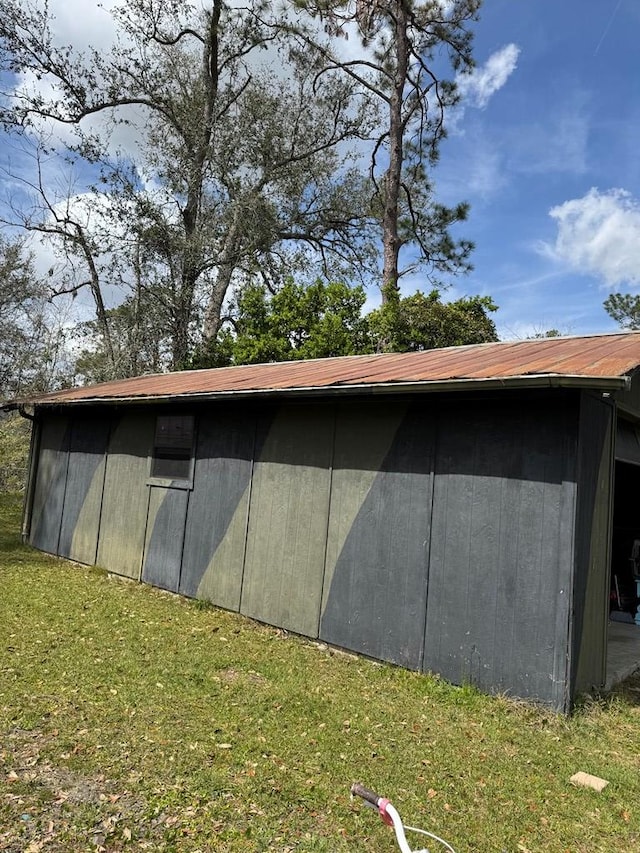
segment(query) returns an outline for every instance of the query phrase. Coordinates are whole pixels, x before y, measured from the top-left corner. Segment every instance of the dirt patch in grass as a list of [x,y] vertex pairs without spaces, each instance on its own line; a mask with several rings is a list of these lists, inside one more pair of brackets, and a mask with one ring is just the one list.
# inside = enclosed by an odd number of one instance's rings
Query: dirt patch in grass
[[4,734],[0,754],[0,770],[3,776],[2,813],[4,818],[0,832],[0,850],[34,853],[41,850],[66,850],[82,844],[97,851],[118,850],[133,840],[134,834],[150,848],[155,834],[157,842],[162,843],[163,833],[162,820],[147,821],[148,806],[144,799],[100,774],[87,774],[61,766],[55,766],[42,757],[58,736],[57,730],[46,733],[36,729],[28,730],[15,729]]

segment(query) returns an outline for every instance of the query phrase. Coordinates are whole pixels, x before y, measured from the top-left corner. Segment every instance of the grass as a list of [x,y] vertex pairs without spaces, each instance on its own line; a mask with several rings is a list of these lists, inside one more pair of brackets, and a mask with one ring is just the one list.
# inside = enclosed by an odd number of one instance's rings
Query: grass
[[[43,555],[19,544],[20,499],[0,497],[0,850],[24,853],[59,851],[317,851],[394,851],[393,835],[372,813],[349,801],[349,783],[358,779],[391,797],[407,821],[447,837],[459,853],[638,851],[640,844],[640,681],[629,681],[614,697],[586,703],[570,720],[504,697],[492,698],[421,675],[345,655],[230,614]],[[579,769],[606,778],[610,784],[602,793],[572,786],[568,778]]]

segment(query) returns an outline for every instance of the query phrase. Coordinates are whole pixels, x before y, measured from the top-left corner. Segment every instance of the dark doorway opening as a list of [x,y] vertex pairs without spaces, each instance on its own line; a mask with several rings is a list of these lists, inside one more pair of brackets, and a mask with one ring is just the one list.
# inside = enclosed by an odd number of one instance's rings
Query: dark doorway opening
[[615,486],[614,490],[610,597],[610,613],[613,620],[632,622],[640,618],[636,615],[639,601],[638,592],[640,576],[640,466],[617,461],[615,465]]
[[634,545],[640,538],[640,465],[617,460],[615,464],[609,611],[606,674],[605,689],[610,689],[628,677],[640,668],[640,624],[634,620],[640,619],[635,608],[637,601],[637,573],[640,567],[634,555]]

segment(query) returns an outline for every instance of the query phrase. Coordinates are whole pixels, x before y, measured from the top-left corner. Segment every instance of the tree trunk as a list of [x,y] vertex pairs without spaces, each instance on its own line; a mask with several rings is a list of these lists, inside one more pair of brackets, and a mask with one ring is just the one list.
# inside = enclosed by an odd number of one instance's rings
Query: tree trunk
[[195,289],[200,273],[191,256],[190,247],[188,243],[184,250],[182,274],[180,278],[180,291],[172,307],[173,324],[171,347],[172,357],[171,370],[180,370],[186,367],[190,353],[190,328],[192,320]]
[[[196,247],[198,233],[201,223],[201,203],[205,172],[208,162],[215,121],[215,108],[218,96],[219,76],[218,60],[219,52],[219,25],[223,4],[222,0],[214,0],[209,16],[207,38],[203,45],[202,62],[202,72],[206,88],[201,140],[194,156],[186,203],[182,213],[185,243],[182,254],[182,271],[178,303],[174,308],[174,328],[172,338],[172,369],[184,368],[190,355],[189,332],[193,310],[193,301],[197,283],[202,271],[202,256]],[[204,323],[206,329],[209,310],[208,308]]]
[[382,299],[384,304],[393,292],[399,290],[398,278],[399,270],[399,254],[401,243],[398,230],[399,200],[402,178],[404,128],[402,115],[404,94],[408,70],[408,16],[403,0],[396,2],[396,15],[393,35],[394,39],[396,64],[394,84],[389,103],[389,165],[384,177],[383,242],[383,266]]
[[91,248],[88,243],[82,228],[76,224],[74,241],[80,248],[85,258],[90,273],[89,284],[96,308],[96,318],[99,331],[102,336],[109,366],[109,371],[112,378],[118,378],[118,365],[116,359],[107,312],[104,302],[98,272]]
[[218,266],[216,281],[210,292],[205,315],[203,333],[203,347],[206,349],[208,345],[215,340],[220,329],[222,308],[226,294],[229,288],[234,267],[230,264]]
[[210,293],[205,314],[203,332],[203,344],[205,348],[216,339],[221,324],[221,313],[225,297],[231,285],[232,277],[236,268],[241,240],[242,205],[238,205],[218,258],[216,279]]

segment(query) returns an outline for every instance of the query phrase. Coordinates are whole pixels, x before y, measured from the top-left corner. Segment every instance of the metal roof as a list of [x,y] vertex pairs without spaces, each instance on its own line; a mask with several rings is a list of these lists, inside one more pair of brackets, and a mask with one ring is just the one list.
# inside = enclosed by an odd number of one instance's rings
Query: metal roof
[[540,387],[573,386],[613,390],[626,387],[629,375],[640,365],[640,333],[620,333],[583,337],[549,338],[452,347],[413,353],[354,356],[221,368],[150,375],[50,393],[27,401],[36,405],[52,405],[130,401],[139,402],[184,398],[207,399],[229,396],[358,393],[391,393],[489,387]]

